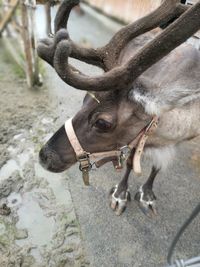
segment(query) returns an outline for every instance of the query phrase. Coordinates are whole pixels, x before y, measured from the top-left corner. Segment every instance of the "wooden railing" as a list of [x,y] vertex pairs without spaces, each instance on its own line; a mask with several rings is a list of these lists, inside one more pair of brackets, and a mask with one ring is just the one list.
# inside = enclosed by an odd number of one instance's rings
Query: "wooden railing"
[[[35,0],[12,0],[10,1],[5,0],[1,1],[0,18],[0,35],[5,46],[8,51],[13,59],[24,72],[26,76],[28,86],[31,87],[41,84],[40,77],[38,69],[38,58],[36,52],[35,27],[34,19],[34,15],[36,4]],[[16,16],[15,10],[18,11]]]

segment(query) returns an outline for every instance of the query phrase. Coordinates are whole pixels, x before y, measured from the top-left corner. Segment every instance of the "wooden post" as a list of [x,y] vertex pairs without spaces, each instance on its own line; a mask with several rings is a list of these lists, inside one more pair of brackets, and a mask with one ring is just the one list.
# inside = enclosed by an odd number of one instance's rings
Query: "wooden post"
[[[36,30],[35,23],[35,16],[36,0],[10,0],[9,4],[3,3],[5,6],[5,10],[1,13],[0,26],[0,35],[6,28],[7,35],[16,36],[20,31],[23,42],[23,48],[25,56],[25,61],[23,65],[23,59],[21,59],[17,50],[15,46],[9,45],[5,37],[4,43],[12,56],[14,60],[20,67],[24,68],[26,75],[27,83],[30,88],[36,85],[41,85],[40,77],[38,67],[38,57],[36,51],[36,43],[35,34]],[[21,13],[20,11],[21,19],[21,23],[16,22],[16,17],[14,16],[14,12],[19,4],[20,2]],[[12,23],[8,23],[11,21],[12,19]]]
[[34,8],[33,7],[30,11],[30,18],[31,28],[30,26],[31,31],[30,36],[31,34],[32,46],[32,50],[33,68],[33,85],[36,85],[41,86],[42,84],[41,78],[39,72],[39,60],[36,49],[37,44],[36,37],[36,30],[35,15],[36,1],[34,0],[30,0],[31,4]]
[[27,82],[29,87],[33,87],[35,85],[41,85],[40,78],[39,80],[38,62],[38,58],[36,52],[35,28],[34,17],[34,13],[36,5],[35,1],[33,0],[26,1],[22,0],[21,6],[22,26],[22,36],[24,45],[24,49],[26,61],[26,72]]
[[22,26],[22,36],[24,47],[25,56],[26,62],[26,75],[28,86],[31,87],[33,86],[33,77],[32,58],[32,52],[31,54],[32,47],[30,35],[29,30],[29,21],[28,8],[24,0],[22,0],[21,5]]
[[5,29],[7,25],[10,21],[19,3],[19,0],[11,0],[9,4],[11,7],[3,17],[2,15],[2,20],[0,22],[0,36],[4,30]]

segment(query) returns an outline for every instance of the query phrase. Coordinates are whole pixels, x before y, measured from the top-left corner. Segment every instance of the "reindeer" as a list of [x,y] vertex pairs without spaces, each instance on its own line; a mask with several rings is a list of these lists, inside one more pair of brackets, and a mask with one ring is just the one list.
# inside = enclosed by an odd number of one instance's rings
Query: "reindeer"
[[[200,52],[184,42],[200,28],[200,0],[192,7],[183,5],[177,0],[164,0],[158,8],[146,16],[120,29],[105,46],[97,49],[81,47],[70,39],[67,29],[67,24],[71,9],[78,4],[79,0],[63,0],[55,19],[55,38],[41,40],[38,46],[38,55],[53,67],[64,82],[78,89],[88,91],[83,101],[82,107],[74,117],[66,122],[51,138],[42,148],[39,154],[41,164],[48,170],[52,172],[61,172],[67,169],[78,161],[86,184],[89,184],[89,171],[91,167],[91,158],[94,158],[97,167],[111,160],[116,168],[121,168],[123,161],[126,161],[126,171],[118,185],[112,188],[110,194],[111,207],[118,216],[124,211],[130,198],[128,187],[128,178],[132,169],[140,173],[140,159],[142,152],[152,160],[152,169],[148,179],[140,188],[135,197],[140,207],[148,215],[156,213],[155,203],[156,197],[153,191],[153,181],[160,170],[166,168],[172,159],[179,144],[184,141],[189,140],[200,135]],[[103,74],[96,77],[89,77],[78,70],[68,63],[68,56],[99,67],[104,70]],[[152,30],[173,20],[169,26],[155,34]]]

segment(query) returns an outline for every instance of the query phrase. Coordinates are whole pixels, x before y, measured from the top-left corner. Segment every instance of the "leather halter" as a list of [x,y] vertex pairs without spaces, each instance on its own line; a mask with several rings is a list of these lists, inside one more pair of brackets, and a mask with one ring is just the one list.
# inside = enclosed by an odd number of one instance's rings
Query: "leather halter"
[[[112,161],[114,166],[117,170],[123,168],[123,162],[127,160],[131,155],[131,151],[135,150],[133,157],[132,155],[133,167],[133,171],[138,174],[141,174],[141,167],[140,163],[141,157],[144,147],[149,135],[153,133],[156,130],[158,122],[158,117],[154,116],[152,119],[138,134],[129,144],[122,147],[117,150],[113,150],[104,152],[91,153],[83,149],[78,139],[74,130],[72,122],[72,118],[71,118],[65,122],[65,130],[72,147],[76,155],[77,160],[80,163],[79,168],[82,173],[83,179],[85,185],[89,185],[89,172],[92,168],[93,164],[98,168],[110,161]],[[91,165],[91,160],[95,161]]]

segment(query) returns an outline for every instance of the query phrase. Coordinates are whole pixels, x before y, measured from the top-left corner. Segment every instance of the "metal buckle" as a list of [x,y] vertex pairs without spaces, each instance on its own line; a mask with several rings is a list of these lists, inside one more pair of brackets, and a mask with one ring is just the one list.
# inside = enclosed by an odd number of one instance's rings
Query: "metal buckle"
[[90,164],[89,153],[85,152],[87,153],[80,155],[81,156],[77,157],[77,161],[78,160],[80,164],[79,167],[80,171],[84,171],[82,170],[87,169],[89,171],[91,170],[92,166],[91,162]]
[[92,168],[92,164],[90,163],[89,154],[90,153],[85,152],[85,153],[77,157],[78,162],[79,160],[80,166],[79,164],[79,169],[82,173],[82,177],[85,185],[89,185],[89,172]]
[[89,158],[90,153],[86,152],[83,152],[83,154],[79,155],[76,156],[77,160],[79,161],[80,160]]
[[131,152],[131,148],[127,145],[126,145],[122,147],[121,146],[120,151],[121,151],[120,158],[124,159],[122,160],[127,160]]
[[118,157],[118,165],[114,167],[118,170],[121,170],[123,168],[123,164],[128,158],[131,152],[131,150],[129,146],[127,145],[126,145],[120,148],[120,155]]

